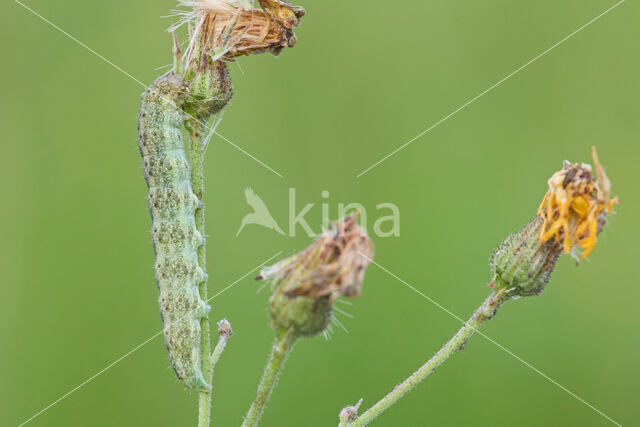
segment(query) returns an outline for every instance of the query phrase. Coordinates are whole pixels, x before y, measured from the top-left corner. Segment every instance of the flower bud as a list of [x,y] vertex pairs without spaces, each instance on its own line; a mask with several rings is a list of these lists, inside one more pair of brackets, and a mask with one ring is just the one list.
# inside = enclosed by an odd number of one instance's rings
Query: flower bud
[[270,281],[272,292],[270,303],[271,322],[274,329],[293,329],[297,335],[312,336],[322,331],[327,327],[331,314],[331,305],[339,296],[356,297],[360,295],[364,273],[373,255],[373,245],[366,233],[357,223],[354,215],[342,221],[333,222],[330,230],[322,235],[311,245],[307,249],[263,270],[258,278],[263,278]]
[[305,336],[313,336],[323,331],[328,325],[331,314],[331,305],[327,298],[319,298],[291,297],[279,292],[275,292],[270,299],[270,310],[272,326],[276,329],[295,329],[296,335]]
[[618,202],[618,198],[610,199],[610,183],[600,164],[594,147],[592,153],[598,178],[593,178],[591,165],[564,162],[563,169],[555,173],[548,181],[549,190],[545,195],[538,211],[538,216],[519,232],[508,237],[495,252],[491,263],[493,279],[490,286],[495,287],[496,291],[503,290],[512,296],[529,296],[541,293],[548,281],[558,258],[562,252],[573,254],[576,259],[584,259],[592,250],[596,243],[597,234],[601,232],[605,223],[607,214],[612,212],[613,205]]
[[553,239],[541,244],[539,237],[542,230],[543,219],[536,217],[518,233],[510,235],[500,246],[494,254],[492,262],[492,272],[493,276],[492,285],[498,291],[502,289],[508,290],[511,295],[524,296],[536,295],[540,293],[548,282],[556,262],[562,251],[562,245]]
[[190,81],[189,92],[185,105],[185,110],[196,119],[206,121],[211,116],[218,113],[225,107],[232,97],[233,91],[229,73],[226,64],[222,62],[213,62],[205,56],[200,67],[197,68],[195,72],[192,70],[187,74]]

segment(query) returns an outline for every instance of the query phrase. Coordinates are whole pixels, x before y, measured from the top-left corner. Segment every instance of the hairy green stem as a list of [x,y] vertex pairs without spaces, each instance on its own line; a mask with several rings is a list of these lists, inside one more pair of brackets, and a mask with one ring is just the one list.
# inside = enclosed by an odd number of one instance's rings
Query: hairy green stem
[[276,382],[285,360],[298,337],[292,329],[279,329],[276,333],[276,337],[273,346],[272,351],[259,386],[257,395],[245,417],[242,427],[252,427],[257,425],[267,402]]
[[[204,191],[204,151],[202,135],[203,126],[198,123],[191,123],[186,126],[190,136],[191,174],[191,179],[193,191],[201,202],[200,206],[195,212],[195,217],[196,227],[203,237],[205,236],[205,225],[203,195]],[[209,318],[206,317],[201,319],[200,324],[201,334],[200,357],[204,379],[207,384],[211,384],[213,370],[213,366],[209,362],[211,353],[210,332]],[[198,427],[209,427],[211,415],[211,403],[212,393],[206,389],[199,391],[199,408]],[[198,248],[198,265],[206,272],[206,242]],[[208,299],[207,284],[206,278],[200,285],[199,290],[200,297],[205,303]]]
[[[213,386],[213,376],[215,369],[217,363],[221,355],[227,344],[227,340],[231,337],[232,333],[230,324],[224,318],[218,325],[219,340],[211,355],[209,360],[207,360],[211,368],[211,385]],[[213,387],[209,395],[211,404],[213,391]],[[220,326],[224,324],[226,326]]]
[[219,340],[212,354],[211,353],[210,361],[212,368],[212,372],[213,372],[218,361],[223,351],[226,346],[227,338],[223,336],[220,336]]
[[341,420],[340,426],[357,427],[364,426],[377,417],[415,387],[453,354],[458,350],[463,349],[466,345],[467,341],[479,327],[483,323],[492,318],[499,306],[509,299],[505,297],[504,292],[496,292],[491,294],[457,333],[430,359],[422,366],[394,389],[360,416],[350,422]]

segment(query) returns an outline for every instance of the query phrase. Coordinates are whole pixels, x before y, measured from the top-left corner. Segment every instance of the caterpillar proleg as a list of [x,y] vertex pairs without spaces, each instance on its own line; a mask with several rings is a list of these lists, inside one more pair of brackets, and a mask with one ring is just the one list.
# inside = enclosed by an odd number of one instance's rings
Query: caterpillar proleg
[[206,274],[198,264],[197,250],[204,242],[203,236],[197,231],[194,214],[201,203],[193,191],[190,178],[191,168],[185,153],[182,130],[185,117],[183,106],[187,97],[188,87],[181,75],[171,72],[157,79],[142,96],[138,118],[138,142],[143,161],[144,176],[148,185],[148,203],[152,219],[152,239],[155,255],[155,275],[159,291],[159,304],[164,327],[164,337],[173,369],[186,386],[199,390],[211,388],[202,375],[200,355],[200,320],[208,315],[209,308],[199,295],[199,284],[206,280]]

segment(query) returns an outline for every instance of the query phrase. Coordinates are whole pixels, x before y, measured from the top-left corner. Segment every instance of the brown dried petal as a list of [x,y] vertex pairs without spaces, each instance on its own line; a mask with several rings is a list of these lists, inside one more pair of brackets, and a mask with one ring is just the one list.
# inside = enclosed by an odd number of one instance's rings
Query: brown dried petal
[[[304,10],[276,0],[262,0],[261,4],[264,10],[258,9],[244,10],[238,5],[229,3],[219,0],[199,0],[184,2],[195,9],[194,19],[196,24],[194,39],[203,47],[205,51],[215,56],[222,54],[222,59],[231,60],[238,56],[267,52],[277,55],[284,47],[291,47],[295,45],[296,39],[292,29],[300,24],[299,18],[304,15]],[[189,61],[194,60],[195,49],[193,42],[189,50]]]

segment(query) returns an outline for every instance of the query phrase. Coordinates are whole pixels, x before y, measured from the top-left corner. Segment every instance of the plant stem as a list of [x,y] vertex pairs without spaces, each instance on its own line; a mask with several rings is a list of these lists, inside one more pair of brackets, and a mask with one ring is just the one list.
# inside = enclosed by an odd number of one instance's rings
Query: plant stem
[[245,417],[242,427],[252,427],[257,425],[264,409],[264,407],[274,387],[284,362],[297,338],[292,329],[281,329],[276,332],[276,336],[270,357],[266,367],[258,389],[257,395]]
[[[415,372],[369,409],[351,422],[346,424],[349,427],[358,427],[366,425],[378,416],[415,387],[453,354],[458,350],[462,349],[466,346],[466,342],[482,323],[492,318],[499,306],[508,300],[509,296],[505,296],[504,292],[495,292],[490,295],[456,334],[437,353]],[[346,425],[341,422],[341,425]]]
[[223,351],[226,346],[227,338],[221,336],[212,354],[211,353],[210,361],[212,368],[216,368],[215,367]]
[[[203,195],[204,191],[204,151],[202,135],[203,125],[196,123],[192,123],[186,126],[190,136],[191,172],[191,180],[193,191],[201,202],[200,206],[195,212],[196,229],[204,238],[205,234],[205,225]],[[209,318],[205,317],[200,320],[201,337],[200,348],[200,357],[203,375],[206,383],[211,385],[213,370],[213,366],[209,362],[211,351]],[[209,390],[201,390],[199,393],[199,408],[198,427],[209,427],[211,414],[211,399],[212,395]],[[203,243],[198,249],[198,265],[206,272],[206,243]],[[199,286],[200,299],[206,302],[208,300],[207,283],[206,278]]]
[[[231,325],[229,323],[226,319],[224,319],[218,323],[218,328],[219,338],[218,342],[211,355],[208,361],[211,367],[211,385],[213,385],[213,376],[215,369],[215,367],[220,357],[226,346],[228,340],[232,335]],[[212,401],[213,387],[210,393],[210,398]]]

